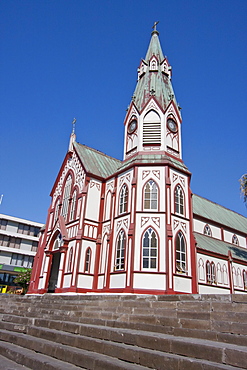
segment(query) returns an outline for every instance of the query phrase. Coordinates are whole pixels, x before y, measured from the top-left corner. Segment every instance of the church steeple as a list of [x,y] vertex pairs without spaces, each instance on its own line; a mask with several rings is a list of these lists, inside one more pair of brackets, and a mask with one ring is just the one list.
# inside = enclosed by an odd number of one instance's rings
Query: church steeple
[[176,101],[171,81],[171,67],[166,56],[164,56],[159,39],[159,33],[156,28],[158,22],[155,22],[145,59],[142,59],[138,69],[138,81],[126,116],[125,123],[126,128],[125,133],[125,159],[136,152],[153,152],[159,150],[170,154],[181,159],[181,136],[180,131],[181,119],[180,110]]

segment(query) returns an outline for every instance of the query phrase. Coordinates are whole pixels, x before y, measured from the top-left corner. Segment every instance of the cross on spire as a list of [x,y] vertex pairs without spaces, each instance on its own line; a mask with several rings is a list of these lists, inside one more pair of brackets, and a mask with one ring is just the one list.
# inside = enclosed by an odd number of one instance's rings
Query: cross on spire
[[75,131],[75,128],[76,118],[74,118],[72,122],[72,133],[76,132]]
[[154,23],[153,27],[152,27],[154,31],[152,32],[158,32],[156,28],[157,24],[158,26],[159,21],[158,21],[154,22]]

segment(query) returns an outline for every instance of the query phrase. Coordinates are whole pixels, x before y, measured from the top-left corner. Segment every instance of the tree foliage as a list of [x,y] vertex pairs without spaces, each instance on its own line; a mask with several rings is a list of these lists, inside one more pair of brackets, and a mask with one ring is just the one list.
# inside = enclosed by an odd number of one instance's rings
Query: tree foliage
[[26,271],[20,272],[16,278],[14,279],[14,283],[17,284],[23,288],[24,293],[26,293],[27,292],[30,281],[32,269],[27,269]]
[[241,194],[246,205],[247,207],[247,174],[245,174],[240,178],[239,182],[240,180],[240,188]]

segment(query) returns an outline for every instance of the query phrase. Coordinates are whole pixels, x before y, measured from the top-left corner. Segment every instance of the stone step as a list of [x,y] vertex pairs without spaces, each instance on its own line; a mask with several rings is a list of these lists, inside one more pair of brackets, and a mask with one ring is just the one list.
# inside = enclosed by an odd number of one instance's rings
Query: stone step
[[20,363],[27,364],[31,369],[38,370],[56,370],[54,369],[63,370],[89,369],[96,370],[124,370],[147,370],[148,367],[126,362],[119,359],[93,352],[71,347],[71,346],[54,343],[54,341],[50,341],[39,338],[35,338],[26,334],[7,332],[9,331],[0,330],[0,353],[9,358],[11,357]]
[[[86,350],[90,350],[110,356],[117,357],[121,351],[121,359],[125,361],[136,363],[141,360],[143,353],[146,349],[153,351],[166,352],[162,355],[170,354],[179,355],[220,363],[224,362],[228,365],[232,365],[243,368],[247,362],[247,347],[213,342],[208,340],[204,340],[189,338],[176,337],[169,335],[126,329],[113,328],[109,328],[97,326],[75,325],[73,327],[59,322],[49,322],[49,329],[46,320],[33,320],[35,321],[25,325],[7,322],[2,322],[1,327],[10,331],[20,331],[29,335],[47,340],[51,340],[55,342]],[[148,356],[153,358],[153,353]]]
[[[22,370],[29,369],[38,370],[36,369],[43,370],[81,370],[85,368],[72,365],[67,362],[60,361],[53,358],[33,351],[11,343],[0,341],[0,352],[2,355],[0,361],[0,369],[9,370]],[[2,364],[9,367],[1,367]],[[9,361],[10,365],[7,365]]]
[[31,368],[17,363],[11,360],[6,357],[0,355],[0,370],[30,370]]

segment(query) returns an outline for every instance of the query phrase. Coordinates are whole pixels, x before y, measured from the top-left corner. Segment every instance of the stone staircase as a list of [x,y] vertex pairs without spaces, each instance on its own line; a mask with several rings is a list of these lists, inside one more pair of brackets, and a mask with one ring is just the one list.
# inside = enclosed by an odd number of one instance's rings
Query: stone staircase
[[70,370],[79,369],[135,369],[196,370],[231,369],[247,369],[247,295],[165,295],[161,296],[141,295],[60,295],[46,294],[41,296],[28,296],[0,295],[0,369]]

